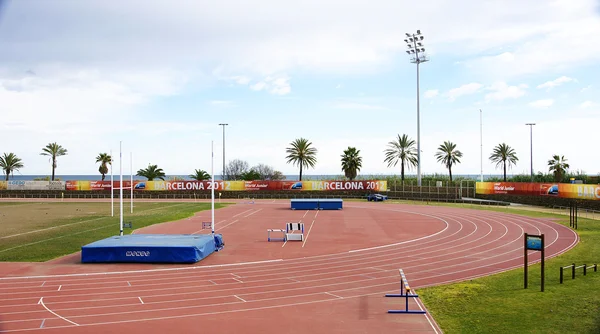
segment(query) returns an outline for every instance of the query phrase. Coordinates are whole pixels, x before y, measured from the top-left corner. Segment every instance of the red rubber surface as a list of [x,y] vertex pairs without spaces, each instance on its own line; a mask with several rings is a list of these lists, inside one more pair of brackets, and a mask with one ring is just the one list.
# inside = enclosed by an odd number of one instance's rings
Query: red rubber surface
[[[145,333],[190,332],[345,333],[440,332],[434,320],[427,314],[387,314],[388,309],[404,309],[404,298],[384,298],[385,293],[399,293],[400,285],[398,269],[402,268],[412,288],[416,288],[488,275],[523,265],[523,232],[546,235],[546,258],[555,256],[573,247],[580,240],[572,230],[551,221],[495,212],[453,208],[346,202],[342,211],[291,211],[288,201],[257,201],[256,204],[239,204],[215,211],[216,232],[224,235],[225,249],[193,265],[105,264],[80,264],[78,254],[39,264],[0,263],[0,332],[15,332],[39,330],[51,333]],[[203,233],[201,221],[210,221],[210,211],[205,211],[190,219],[148,227],[134,233]],[[284,228],[285,222],[305,223],[305,241],[267,242],[267,228]],[[408,307],[414,311],[424,307],[412,298]],[[539,251],[529,254],[531,263],[539,260]]]

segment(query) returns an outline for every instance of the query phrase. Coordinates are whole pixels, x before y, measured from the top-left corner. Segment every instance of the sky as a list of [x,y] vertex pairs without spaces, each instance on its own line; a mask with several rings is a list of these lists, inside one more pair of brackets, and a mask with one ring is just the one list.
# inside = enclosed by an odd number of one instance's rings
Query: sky
[[[600,34],[600,2],[595,0],[503,1],[430,0],[421,2],[392,0],[356,0],[156,1],[0,0],[0,153],[13,152],[22,159],[25,167],[15,174],[50,175],[51,167],[48,158],[39,154],[47,143],[57,142],[69,151],[58,162],[57,175],[97,174],[95,158],[100,152],[114,153],[117,174],[121,141],[123,174],[157,163],[168,175],[187,175],[198,169],[221,174],[223,154],[223,127],[218,125],[225,122],[225,159],[243,159],[252,166],[263,162],[288,175],[297,173],[299,168],[285,162],[285,150],[294,139],[305,137],[318,149],[316,166],[304,174],[341,174],[340,157],[346,147],[356,147],[364,159],[360,175],[400,174],[399,166],[389,168],[383,158],[388,143],[403,133],[417,140],[417,69],[406,53],[405,33],[422,32],[428,61],[420,65],[420,103],[421,163],[423,175],[448,172],[433,156],[441,143],[451,140],[463,154],[460,164],[453,167],[453,174],[480,174],[482,167],[485,175],[502,173],[488,158],[494,146],[504,142],[514,148],[520,161],[508,174],[529,174],[532,144],[534,172],[547,172],[552,154],[564,155],[573,170],[593,175],[600,174],[600,156],[596,147],[600,124],[600,43],[593,42]],[[535,123],[530,142],[530,127],[525,123]]]

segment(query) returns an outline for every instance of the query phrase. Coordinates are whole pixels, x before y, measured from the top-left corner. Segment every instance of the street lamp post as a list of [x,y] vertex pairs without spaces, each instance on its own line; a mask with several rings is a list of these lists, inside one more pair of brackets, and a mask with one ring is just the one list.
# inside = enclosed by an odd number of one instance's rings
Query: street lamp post
[[220,123],[219,125],[223,127],[223,164],[222,176],[222,180],[226,180],[224,179],[225,175],[225,126],[229,125],[226,123]]
[[405,50],[407,54],[411,55],[411,62],[417,64],[417,161],[418,159],[417,170],[418,186],[421,187],[421,162],[420,155],[421,157],[420,140],[420,105],[419,82],[419,63],[425,62],[429,60],[425,54],[425,49],[423,43],[424,36],[422,35],[420,30],[417,30],[416,34],[412,34],[406,33],[406,39],[404,40],[407,44],[408,50]]
[[531,182],[534,182],[533,163],[533,155],[532,150],[533,152],[532,145],[532,127],[537,124],[535,123],[526,123],[526,125],[530,126],[530,147],[531,173]]

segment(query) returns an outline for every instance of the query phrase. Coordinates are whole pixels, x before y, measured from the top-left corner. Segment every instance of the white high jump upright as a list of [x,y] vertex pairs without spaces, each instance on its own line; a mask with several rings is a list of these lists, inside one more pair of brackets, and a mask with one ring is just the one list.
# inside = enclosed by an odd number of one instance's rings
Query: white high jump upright
[[214,224],[215,219],[214,216],[214,206],[215,202],[214,193],[215,184],[214,177],[214,141],[211,141],[211,184],[212,182],[211,189],[211,221],[212,235],[214,239],[214,235],[215,231]]
[[110,150],[110,154],[111,162],[110,160],[111,176],[111,188],[110,186],[111,192],[111,217],[114,217],[114,191],[113,186],[114,182],[113,177],[113,156],[112,149]]
[[122,164],[122,141],[120,141],[120,152],[119,156],[120,170],[120,185],[119,189],[120,193],[120,236],[123,236],[123,185]]
[[130,213],[133,213],[133,171],[133,163],[132,152],[130,152]]

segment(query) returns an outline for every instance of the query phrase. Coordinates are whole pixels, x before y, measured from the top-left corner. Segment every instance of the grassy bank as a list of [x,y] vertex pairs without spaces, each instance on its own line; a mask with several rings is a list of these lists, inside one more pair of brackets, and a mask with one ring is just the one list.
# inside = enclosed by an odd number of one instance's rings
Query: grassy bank
[[[102,239],[119,234],[119,208],[115,206],[114,217],[111,217],[110,205],[106,203],[0,203],[0,223],[2,227],[0,231],[0,261],[14,261],[39,262],[80,251],[83,245]],[[124,222],[133,222],[133,229],[124,228],[124,234],[130,234],[132,230],[159,223],[177,220],[193,216],[196,212],[210,209],[210,203],[149,203],[141,202],[135,204],[134,213],[129,213],[129,206],[125,207]],[[215,204],[215,208],[222,207],[227,204]]]
[[[545,291],[540,293],[540,264],[529,265],[529,289],[523,289],[523,268],[491,276],[459,283],[420,289],[418,291],[420,297],[445,333],[600,333],[600,272],[588,272],[587,276],[583,276],[582,269],[578,269],[574,281],[567,273],[563,284],[559,283],[559,268],[573,263],[580,265],[585,263],[589,265],[600,262],[600,221],[580,218],[577,231],[581,239],[580,243],[571,251],[546,261]],[[519,214],[527,216],[558,219],[561,224],[568,226],[569,222],[568,216],[528,210],[471,206],[481,209]]]

